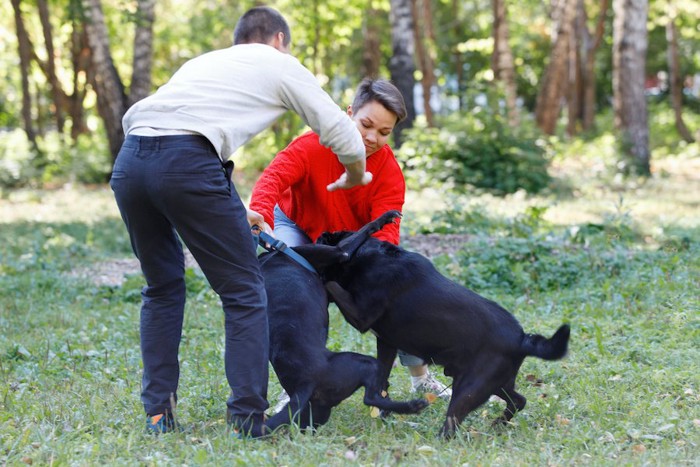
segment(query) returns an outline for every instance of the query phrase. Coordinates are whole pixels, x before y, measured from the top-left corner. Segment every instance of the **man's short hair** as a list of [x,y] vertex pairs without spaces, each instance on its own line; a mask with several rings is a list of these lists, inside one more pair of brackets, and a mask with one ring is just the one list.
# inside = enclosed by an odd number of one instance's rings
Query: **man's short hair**
[[275,9],[265,6],[253,7],[245,13],[239,20],[234,31],[234,44],[259,43],[267,44],[277,33],[282,32],[284,35],[283,45],[288,46],[291,40],[291,34],[288,24],[283,16]]
[[404,99],[400,91],[389,80],[365,78],[358,87],[352,105],[353,112],[357,112],[362,107],[370,102],[375,101],[379,103],[389,111],[396,115],[397,119],[396,124],[402,121],[407,117],[407,112]]

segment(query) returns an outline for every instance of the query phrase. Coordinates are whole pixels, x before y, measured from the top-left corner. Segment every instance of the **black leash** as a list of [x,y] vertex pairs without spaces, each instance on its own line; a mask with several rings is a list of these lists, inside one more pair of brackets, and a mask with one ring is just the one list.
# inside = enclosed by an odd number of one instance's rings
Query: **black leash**
[[263,231],[259,226],[255,225],[251,228],[253,234],[257,239],[258,244],[268,251],[278,251],[286,255],[311,272],[317,275],[317,272],[313,266],[304,258],[280,240],[276,239]]

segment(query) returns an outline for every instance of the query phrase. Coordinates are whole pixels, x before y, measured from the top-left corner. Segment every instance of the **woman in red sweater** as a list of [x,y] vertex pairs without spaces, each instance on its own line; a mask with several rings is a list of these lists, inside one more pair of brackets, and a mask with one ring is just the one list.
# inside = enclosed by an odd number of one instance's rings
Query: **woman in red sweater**
[[[358,88],[354,100],[346,112],[356,123],[366,147],[366,170],[373,175],[371,183],[346,190],[337,190],[335,181],[341,177],[345,170],[331,150],[321,145],[317,133],[308,132],[295,139],[272,160],[254,186],[249,208],[249,223],[260,225],[289,246],[313,243],[323,231],[357,230],[388,210],[402,210],[405,197],[405,182],[400,166],[387,142],[396,124],[406,117],[405,103],[398,89],[388,81],[364,79]],[[421,358],[399,352],[401,363],[408,367],[412,378],[412,391],[432,392],[449,399],[451,391],[431,375]],[[374,235],[378,238],[398,245],[400,238],[399,222],[388,225]],[[282,394],[274,410],[279,411],[288,400],[288,395]]]

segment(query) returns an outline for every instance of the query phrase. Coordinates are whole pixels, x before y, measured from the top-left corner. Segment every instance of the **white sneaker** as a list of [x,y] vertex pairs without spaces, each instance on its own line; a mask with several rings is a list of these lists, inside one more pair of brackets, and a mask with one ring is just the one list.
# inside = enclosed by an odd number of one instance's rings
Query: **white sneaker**
[[278,399],[275,405],[269,412],[272,414],[278,413],[284,409],[286,405],[290,402],[290,396],[283,389],[279,395],[278,394]]
[[452,395],[452,390],[448,387],[436,379],[434,377],[431,373],[427,373],[425,376],[412,383],[411,393],[432,393],[446,400],[450,399]]

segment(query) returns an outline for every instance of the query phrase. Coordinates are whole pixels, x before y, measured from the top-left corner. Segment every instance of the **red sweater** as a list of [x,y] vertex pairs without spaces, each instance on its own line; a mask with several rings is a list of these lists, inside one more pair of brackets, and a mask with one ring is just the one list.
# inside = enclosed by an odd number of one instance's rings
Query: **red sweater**
[[[325,231],[351,230],[355,231],[388,210],[402,210],[405,196],[405,181],[400,167],[390,147],[386,145],[367,159],[367,171],[373,173],[373,181],[368,185],[354,187],[348,190],[327,191],[326,186],[339,178],[345,169],[331,150],[320,144],[318,134],[307,132],[294,140],[282,151],[278,153],[254,186],[249,208],[263,215],[266,222],[274,229],[273,211],[275,204],[314,241]],[[399,223],[386,225],[375,237],[399,245]]]

